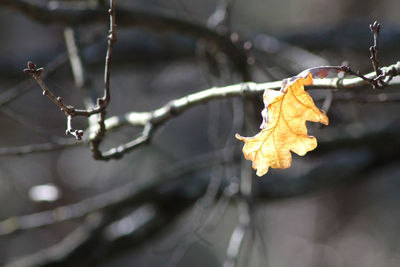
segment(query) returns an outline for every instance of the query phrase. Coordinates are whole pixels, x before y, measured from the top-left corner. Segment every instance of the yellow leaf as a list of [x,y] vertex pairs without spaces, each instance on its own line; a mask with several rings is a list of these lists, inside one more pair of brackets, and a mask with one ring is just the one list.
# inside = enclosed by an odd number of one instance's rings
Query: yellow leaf
[[291,151],[302,156],[308,152],[316,148],[317,144],[316,138],[307,134],[306,121],[319,122],[328,125],[329,121],[325,113],[317,108],[309,94],[304,89],[304,85],[311,85],[313,81],[311,72],[305,77],[300,75],[287,80],[283,86],[280,93],[272,90],[266,90],[263,97],[265,106],[263,113],[264,120],[261,126],[262,130],[258,134],[253,137],[243,137],[236,133],[236,138],[245,142],[243,149],[243,153],[246,159],[251,160],[253,168],[257,170],[257,175],[262,176],[268,172],[269,167],[282,169],[289,168],[292,160]]

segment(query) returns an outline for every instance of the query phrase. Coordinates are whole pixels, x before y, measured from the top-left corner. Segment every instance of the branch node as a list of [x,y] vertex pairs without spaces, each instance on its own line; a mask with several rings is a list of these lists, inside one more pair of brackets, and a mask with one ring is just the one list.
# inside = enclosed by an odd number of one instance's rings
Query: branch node
[[369,25],[369,27],[371,31],[371,33],[376,34],[374,33],[379,34],[381,26],[380,23],[379,23],[376,21],[374,21],[374,23]]

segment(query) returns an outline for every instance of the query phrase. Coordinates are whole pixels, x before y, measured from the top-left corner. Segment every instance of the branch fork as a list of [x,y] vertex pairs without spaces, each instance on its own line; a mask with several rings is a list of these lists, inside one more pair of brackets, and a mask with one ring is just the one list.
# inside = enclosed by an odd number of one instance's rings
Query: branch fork
[[23,70],[26,73],[31,75],[39,84],[43,91],[43,95],[49,97],[51,101],[59,107],[61,111],[63,111],[67,117],[67,125],[66,134],[72,135],[78,140],[82,140],[84,132],[83,130],[75,129],[72,126],[72,117],[79,116],[90,117],[95,114],[100,114],[98,122],[99,126],[97,131],[95,131],[93,136],[91,136],[89,141],[93,143],[91,147],[96,158],[102,158],[101,153],[99,150],[99,145],[105,134],[105,128],[104,124],[106,108],[110,102],[110,72],[109,68],[111,61],[112,48],[117,39],[115,30],[116,26],[115,21],[115,0],[110,0],[110,8],[108,11],[110,18],[110,26],[109,35],[107,36],[108,44],[105,66],[105,73],[104,84],[105,82],[104,95],[98,98],[97,99],[95,108],[79,110],[72,106],[64,104],[61,97],[56,97],[49,89],[41,78],[44,68],[38,68],[37,65],[30,61],[27,64],[27,68]]

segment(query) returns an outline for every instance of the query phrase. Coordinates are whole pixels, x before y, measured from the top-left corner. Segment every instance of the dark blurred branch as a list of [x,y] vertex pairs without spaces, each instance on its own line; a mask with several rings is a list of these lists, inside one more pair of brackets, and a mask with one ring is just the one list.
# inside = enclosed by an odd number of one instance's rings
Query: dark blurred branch
[[255,219],[252,217],[253,213],[253,202],[254,200],[252,184],[253,182],[252,178],[253,178],[251,169],[245,164],[245,160],[242,159],[241,177],[239,194],[236,195],[238,214],[238,222],[231,235],[227,249],[223,267],[235,267],[237,263],[239,256],[244,240],[246,234],[249,229],[251,220]]
[[[167,179],[161,179],[155,182],[151,181],[142,186],[138,185],[120,188],[105,196],[97,198],[95,203],[88,200],[85,204],[92,208],[94,203],[101,206],[100,209],[91,209],[90,215],[101,216],[101,223],[87,231],[79,232],[86,229],[85,224],[80,229],[77,237],[76,231],[69,235],[61,242],[48,249],[43,250],[10,263],[8,266],[62,266],[91,265],[98,260],[102,260],[108,255],[120,252],[124,249],[142,245],[148,240],[167,229],[169,225],[173,223],[185,209],[191,206],[206,191],[207,179],[193,179],[191,173],[194,169],[189,169],[180,174],[173,173],[175,178]],[[133,220],[135,227],[125,232],[114,226],[120,220]],[[124,212],[127,208],[134,209],[130,215],[125,216]],[[48,219],[42,214],[32,215]],[[57,209],[53,214],[64,212]]]
[[249,209],[249,205],[242,199],[238,205],[238,210],[239,216],[237,225],[233,231],[230,239],[226,253],[226,257],[224,262],[223,267],[235,267],[240,253],[245,236],[250,224],[251,219],[251,214]]
[[[46,266],[68,266],[71,257],[76,257],[80,250],[84,246],[88,247],[99,239],[96,237],[100,234],[99,230],[104,224],[104,218],[99,214],[95,214],[89,217],[79,226],[60,242],[46,249],[17,259],[8,263],[4,266],[11,267]],[[79,255],[84,259],[83,255]]]
[[[338,24],[315,31],[302,31],[286,34],[283,30],[272,35],[279,38],[279,39],[303,48],[320,51],[325,50],[339,51],[350,50],[354,52],[360,52],[360,47],[366,47],[366,44],[370,42],[371,33],[365,30],[365,25],[369,25],[371,21],[352,17],[347,20],[345,20]],[[386,20],[384,27],[385,31],[380,34],[379,39],[379,45],[384,48],[386,52],[390,51],[392,53],[396,53],[400,39],[400,29],[398,23],[391,23]]]
[[266,57],[265,61],[269,63],[269,66],[277,66],[286,71],[290,76],[299,72],[305,69],[317,66],[329,65],[329,62],[324,58],[300,47],[285,42],[275,37],[263,34],[259,34],[250,42],[251,46],[250,51],[254,53],[254,58],[259,60]]
[[217,4],[216,9],[213,14],[212,14],[208,20],[208,26],[214,28],[219,32],[223,34],[226,34],[231,32],[231,21],[230,23],[233,4],[234,0],[219,0]]
[[[106,193],[84,200],[79,203],[58,208],[54,210],[18,217],[12,217],[0,223],[0,232],[4,235],[50,225],[68,220],[78,219],[91,214],[101,213],[105,219],[102,224],[88,234],[83,235],[88,238],[77,238],[74,244],[64,241],[51,248],[39,252],[33,257],[28,257],[23,260],[28,266],[64,263],[75,264],[79,261],[84,260],[90,261],[98,258],[96,251],[102,251],[100,258],[109,253],[117,253],[130,245],[139,246],[147,241],[149,237],[161,232],[168,224],[173,222],[186,208],[192,205],[207,192],[210,177],[192,177],[201,169],[208,169],[212,164],[225,164],[224,150],[217,154],[212,153],[193,161],[176,166],[156,180],[150,179],[148,183],[141,185],[134,182]],[[387,127],[376,131],[367,132],[357,137],[344,135],[343,132],[329,140],[319,142],[318,149],[312,153],[318,155],[320,163],[308,172],[295,178],[284,177],[277,172],[272,175],[267,179],[257,180],[258,185],[254,194],[255,199],[261,199],[267,201],[301,195],[341,183],[347,183],[361,179],[365,179],[372,170],[400,160],[400,142],[398,138],[400,131],[398,123],[394,122]],[[151,217],[140,227],[131,232],[103,236],[114,219],[119,217],[121,212],[133,207],[147,207],[153,211]],[[233,263],[238,252],[238,245],[242,242],[247,219],[238,223],[228,253],[230,258],[227,262]],[[220,184],[220,193],[224,190],[226,182]],[[56,257],[52,251],[65,251]],[[391,140],[390,146],[387,145],[387,140]],[[176,207],[181,203],[186,203],[182,206]],[[82,259],[81,255],[89,255]],[[327,157],[320,157],[323,153]]]
[[[163,32],[172,31],[191,36],[196,39],[200,39],[215,43],[220,50],[227,54],[232,61],[238,71],[244,76],[245,80],[248,76],[247,63],[247,57],[242,48],[231,41],[230,37],[222,34],[199,23],[184,20],[173,14],[165,13],[150,13],[147,11],[116,8],[116,12],[118,15],[118,25],[121,27],[130,26],[146,28],[155,31]],[[25,15],[45,24],[53,24],[57,23],[67,25],[81,25],[97,23],[104,23],[105,11],[100,7],[96,7],[84,9],[62,8],[51,9],[46,6],[37,4],[24,0],[0,0],[0,6],[11,9],[17,10]]]
[[[82,46],[79,34],[78,28],[74,27],[66,27],[64,30],[64,37],[66,46],[68,53],[69,61],[76,85],[83,95],[84,99],[85,108],[89,109],[94,107],[96,103],[95,91],[92,85],[92,82],[89,76],[87,71],[87,67],[83,59],[82,53]],[[91,125],[91,123],[88,124]]]
[[399,102],[400,100],[400,93],[390,93],[368,94],[361,94],[350,93],[346,94],[336,94],[335,99],[336,101],[343,102],[349,102],[368,103],[382,103]]
[[[7,234],[18,231],[27,230],[85,216],[99,212],[104,220],[93,229],[82,225],[83,232],[74,232],[63,241],[55,246],[14,262],[18,266],[44,266],[60,264],[83,264],[106,257],[109,253],[117,253],[124,249],[139,246],[145,242],[151,237],[162,232],[168,224],[172,223],[185,209],[190,206],[207,191],[208,177],[193,179],[193,173],[202,168],[210,168],[210,160],[214,163],[221,159],[223,154],[216,158],[207,156],[197,161],[181,165],[172,170],[156,182],[151,181],[141,186],[135,183],[118,188],[112,191],[70,206],[60,207],[56,210],[18,217],[9,218],[1,223],[2,233]],[[269,201],[276,199],[295,196],[344,182],[349,182],[368,177],[368,173],[375,168],[380,168],[395,161],[399,161],[399,143],[392,142],[390,147],[383,145],[386,140],[397,140],[399,128],[397,123],[392,123],[388,128],[375,132],[365,134],[359,137],[346,137],[341,134],[341,139],[335,138],[331,141],[320,142],[318,153],[340,153],[335,157],[331,157],[321,163],[307,173],[294,179],[281,177],[275,174],[268,179],[258,180],[256,197]],[[129,207],[138,207],[135,212],[143,209],[152,211],[141,225],[130,232],[124,233],[104,234],[110,232],[112,228],[111,222],[124,210]],[[242,240],[244,224],[240,224],[234,233],[235,240]],[[240,244],[232,241],[229,251],[233,256]],[[365,147],[371,151],[366,154]],[[222,183],[220,191],[225,187]]]
[[54,141],[50,143],[32,144],[23,146],[19,146],[7,147],[0,148],[0,156],[11,155],[23,155],[35,153],[49,152],[52,151],[59,150],[73,146],[81,145],[85,143],[77,141],[65,138],[65,139],[60,138],[56,141]]
[[178,164],[154,178],[143,184],[139,184],[136,182],[132,182],[123,186],[97,196],[86,199],[78,203],[59,207],[55,210],[46,211],[18,217],[11,217],[0,222],[0,236],[47,226],[54,224],[81,218],[90,214],[101,210],[105,211],[112,210],[118,207],[151,201],[155,188],[171,183],[179,185],[182,178],[200,170],[209,168],[211,164],[222,165],[226,163],[223,159],[223,155],[224,151],[219,151],[193,158],[189,161]]
[[[70,266],[89,263],[103,258],[113,253],[118,253],[126,249],[142,245],[152,237],[163,232],[185,209],[193,205],[206,191],[209,180],[209,176],[193,178],[193,174],[197,171],[200,166],[198,162],[190,167],[181,165],[181,172],[172,171],[168,177],[142,185],[133,184],[116,189],[110,192],[64,208],[69,210],[58,209],[51,211],[19,217],[9,218],[1,223],[3,234],[35,228],[32,223],[43,222],[37,227],[63,221],[64,220],[48,221],[49,216],[68,216],[69,212],[80,212],[80,217],[92,214],[100,214],[102,219],[101,224],[97,224],[94,231],[92,227],[84,238],[77,238],[74,244],[64,241],[51,248],[40,251],[33,256],[28,256],[16,262],[27,264],[18,266],[53,266],[70,264]],[[365,147],[359,150],[355,149],[350,150],[347,142],[340,143],[333,143],[337,156],[327,158],[307,173],[295,178],[284,178],[277,174],[266,179],[257,180],[258,186],[254,197],[260,199],[268,201],[282,198],[293,197],[340,183],[347,183],[368,177],[368,173],[375,168],[381,168],[400,159],[398,147],[394,146],[388,155],[387,148],[381,145],[370,147],[370,153],[365,153]],[[120,217],[127,208],[134,209],[131,219],[147,218],[137,227],[126,232],[116,232],[112,228],[112,224],[116,218]],[[243,230],[246,222],[245,217],[235,232],[235,241],[242,240]],[[235,254],[240,243],[232,242],[230,253]],[[203,162],[203,168],[209,168],[210,164],[207,160]],[[53,250],[64,252],[54,256]],[[369,141],[360,136],[361,143]],[[393,131],[393,125],[384,132]],[[25,220],[25,229],[20,227]],[[221,192],[226,184],[221,184]],[[138,212],[142,216],[132,216]],[[31,223],[30,227],[26,226],[27,221]],[[347,149],[347,153],[340,149]],[[72,240],[68,236],[65,240]],[[321,143],[322,147],[327,145]]]
[[[196,203],[191,210],[192,211],[189,219],[185,220],[183,227],[180,227],[180,232],[182,236],[178,235],[172,243],[176,243],[176,247],[174,247],[168,261],[165,267],[173,267],[178,265],[192,244],[196,242],[208,242],[202,238],[203,234],[208,233],[213,230],[225,213],[231,201],[239,192],[238,180],[239,172],[234,166],[235,160],[239,155],[234,151],[238,150],[234,139],[221,136],[219,129],[220,117],[215,115],[220,113],[218,105],[210,105],[210,122],[208,128],[208,136],[214,150],[219,148],[221,143],[226,143],[220,156],[225,164],[221,166],[214,164],[210,168],[210,179],[205,193]],[[237,98],[236,101],[232,101],[232,117],[233,119],[230,132],[227,136],[232,136],[240,129],[242,129],[244,121],[243,102]],[[222,187],[225,182],[230,183],[224,188],[221,194]],[[215,203],[216,198],[219,200]],[[221,197],[216,196],[221,195]]]

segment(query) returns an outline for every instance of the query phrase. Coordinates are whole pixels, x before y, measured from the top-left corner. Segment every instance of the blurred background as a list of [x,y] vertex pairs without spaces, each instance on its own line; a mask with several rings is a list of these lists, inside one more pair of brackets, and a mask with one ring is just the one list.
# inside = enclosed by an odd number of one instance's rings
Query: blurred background
[[[304,157],[294,155],[292,166],[289,170],[271,170],[262,178],[255,177],[250,161],[245,161],[241,153],[242,143],[234,138],[235,133],[251,136],[258,132],[261,121],[262,96],[216,100],[190,109],[170,120],[155,132],[150,144],[134,150],[118,160],[98,161],[93,159],[87,143],[73,144],[73,137],[65,136],[66,122],[64,114],[42,94],[32,78],[22,72],[28,60],[45,67],[45,81],[50,89],[67,103],[83,109],[86,94],[100,96],[103,90],[104,60],[107,47],[108,3],[100,1],[56,1],[0,0],[0,74],[0,265],[13,266],[275,266],[400,266],[399,226],[400,222],[400,140],[399,85],[373,90],[371,86],[335,91],[318,89],[310,91],[318,107],[327,107],[331,125],[324,127],[309,122],[310,133],[318,138],[319,147]],[[372,72],[368,49],[374,41],[368,25],[377,19],[382,24],[378,54],[381,67],[398,62],[400,40],[399,1],[343,0],[334,1],[218,0],[139,0],[135,1],[117,1],[117,41],[112,59],[111,80],[112,100],[107,112],[108,117],[132,111],[151,111],[174,99],[215,86],[222,86],[246,81],[265,82],[290,77],[309,67],[347,63],[360,72]],[[101,147],[107,149],[132,140],[141,132],[140,128],[126,126],[108,133]],[[71,32],[78,46],[85,73],[84,85],[75,82],[67,50]],[[75,118],[73,127],[85,129],[88,124],[85,118]],[[83,12],[79,19],[73,16],[77,12]]]

